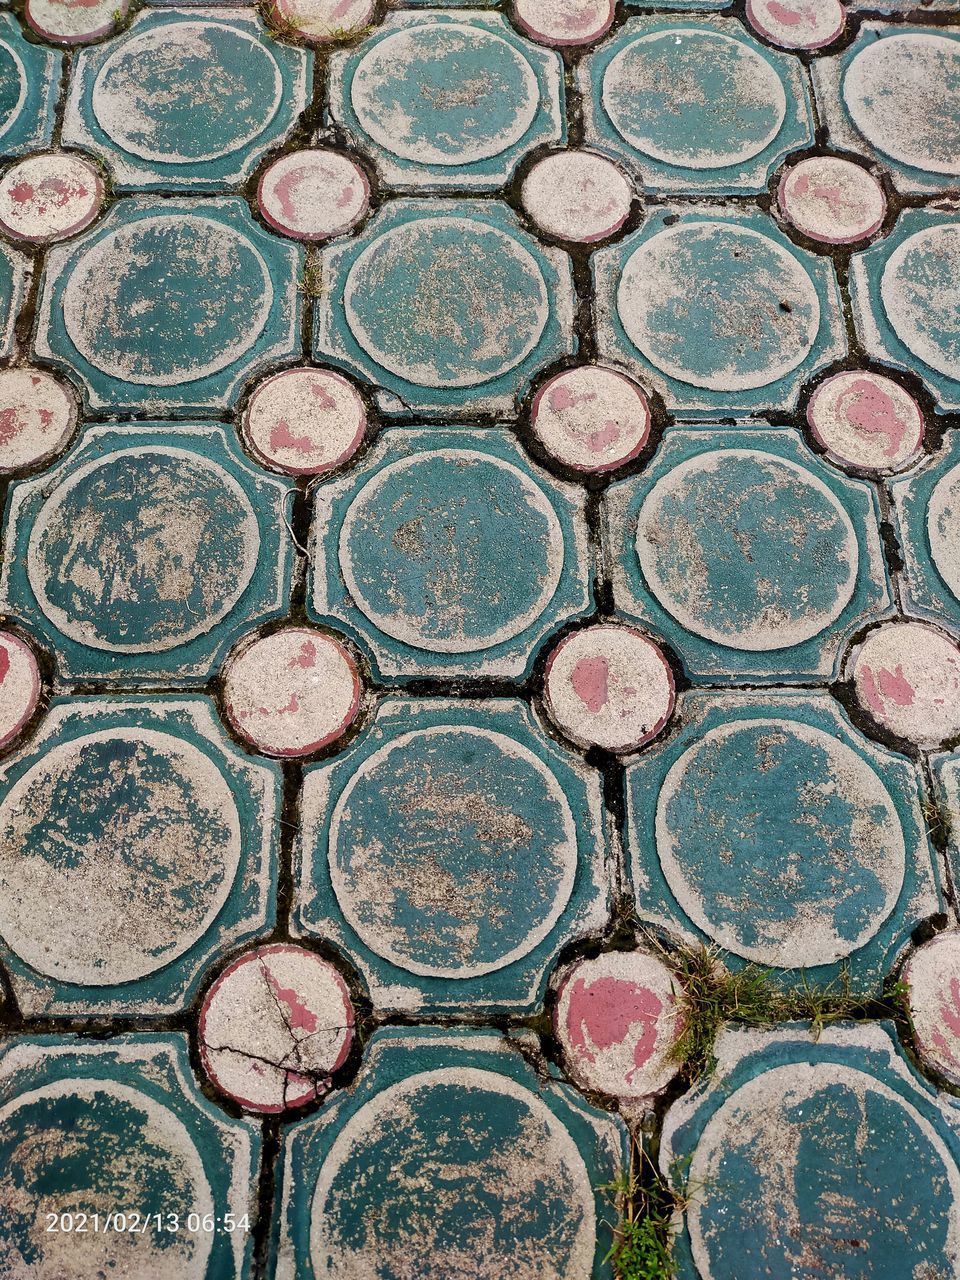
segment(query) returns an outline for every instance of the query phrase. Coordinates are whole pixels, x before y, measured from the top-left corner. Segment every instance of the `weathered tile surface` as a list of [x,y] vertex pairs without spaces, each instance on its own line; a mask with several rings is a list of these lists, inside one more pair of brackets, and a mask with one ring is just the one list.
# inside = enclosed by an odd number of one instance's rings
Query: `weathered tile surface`
[[548,971],[562,947],[602,926],[608,912],[609,882],[599,776],[544,735],[520,701],[390,700],[381,703],[371,728],[336,759],[306,771],[295,919],[299,933],[337,941],[361,967],[378,1009],[418,1011],[522,1011],[534,1007],[542,995]]
[[88,428],[56,469],[12,486],[5,521],[6,542],[14,551],[3,564],[0,592],[4,605],[57,652],[59,678],[66,683],[84,680],[204,683],[245,628],[280,615],[286,608],[293,550],[285,516],[289,491],[279,479],[255,471],[222,427],[141,423]]
[[0,951],[21,1008],[30,1013],[140,1013],[183,1008],[193,996],[206,966],[227,948],[271,929],[274,915],[279,778],[276,767],[250,760],[228,740],[209,700],[166,695],[149,698],[66,698],[54,700],[37,734],[0,768]]
[[789,1027],[763,1032],[727,1032],[719,1042],[719,1066],[707,1089],[687,1094],[668,1111],[660,1160],[665,1176],[677,1160],[697,1189],[683,1217],[678,1252],[682,1280],[756,1280],[770,1276],[829,1274],[883,1278],[907,1275],[948,1275],[956,1260],[955,1226],[960,1192],[960,1113],[954,1100],[936,1096],[899,1056],[892,1025],[846,1026],[826,1029],[814,1043],[805,1028]]
[[623,1123],[587,1105],[568,1085],[541,1082],[517,1050],[492,1033],[385,1027],[374,1035],[358,1085],[322,1114],[291,1129],[284,1156],[283,1217],[277,1253],[276,1280],[314,1280],[355,1275],[437,1274],[440,1258],[446,1276],[496,1280],[508,1273],[526,1280],[548,1275],[573,1280],[606,1280],[612,1273],[603,1259],[610,1242],[602,1185],[614,1178],[627,1157]]
[[911,613],[956,626],[960,621],[960,558],[955,527],[960,518],[960,439],[950,435],[936,456],[924,460],[923,464],[890,485],[906,563],[903,584],[904,597]]
[[627,841],[633,887],[642,917],[720,947],[735,967],[750,961],[769,969],[777,982],[790,986],[805,980],[828,985],[845,968],[853,989],[876,992],[918,923],[939,909],[933,857],[920,807],[919,773],[914,765],[856,732],[829,696],[784,691],[773,693],[685,694],[677,733],[651,747],[627,769]]
[[199,1092],[189,1061],[185,1036],[124,1035],[104,1043],[47,1035],[9,1039],[0,1050],[0,1099],[3,1124],[0,1196],[5,1208],[0,1248],[0,1266],[9,1276],[69,1275],[87,1280],[110,1274],[149,1276],[154,1280],[245,1280],[253,1274],[251,1222],[256,1217],[256,1183],[261,1150],[260,1131],[248,1122],[228,1117]]
[[32,151],[49,143],[53,128],[58,83],[62,62],[60,54],[25,39],[15,18],[10,13],[0,13],[0,146],[4,155],[17,155]]

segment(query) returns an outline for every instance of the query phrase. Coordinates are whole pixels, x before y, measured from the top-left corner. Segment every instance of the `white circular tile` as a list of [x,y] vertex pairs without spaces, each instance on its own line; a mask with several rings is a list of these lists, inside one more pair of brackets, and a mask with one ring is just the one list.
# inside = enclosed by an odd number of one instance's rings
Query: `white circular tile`
[[11,632],[0,630],[0,748],[5,747],[14,740],[31,718],[38,704],[41,690],[40,674],[36,658],[31,648],[22,640]]
[[297,368],[282,371],[259,384],[252,394],[243,418],[242,433],[253,452],[267,466],[293,475],[325,473],[347,462],[360,446],[367,426],[366,407],[356,388],[343,376],[328,370]]
[[263,218],[276,230],[295,239],[318,241],[342,235],[358,224],[368,211],[370,190],[365,173],[351,158],[333,150],[307,149],[284,154],[268,168],[261,179],[258,190],[258,202]]
[[960,645],[930,625],[912,621],[885,623],[869,634],[857,652],[851,671],[858,701],[878,724],[900,737],[922,748],[936,749],[945,741],[960,735]]
[[747,0],[746,11],[747,20],[754,29],[772,43],[787,49],[818,49],[838,39],[845,27],[846,15],[844,7],[840,0]]
[[77,419],[77,406],[73,394],[55,377],[42,369],[26,367],[0,369],[0,474],[12,472],[31,467],[53,456],[64,446],[74,431]]
[[868,170],[850,161],[835,156],[814,156],[801,161],[784,174],[779,185],[778,202],[783,215],[800,231],[811,238],[826,244],[851,244],[867,238],[881,228],[886,212],[886,198],[881,185]]
[[629,181],[617,165],[603,157],[586,151],[567,151],[548,156],[534,165],[523,184],[521,197],[525,210],[544,232],[559,239],[582,243],[595,243],[615,234],[623,225],[629,216],[633,194]]
[[807,420],[814,436],[833,458],[843,464],[877,470],[897,469],[918,455],[923,441],[924,423],[921,410],[909,392],[891,379],[873,372],[846,371],[828,378],[814,392],[807,409]]
[[547,382],[537,393],[531,409],[531,429],[543,447],[558,461],[574,469],[586,472],[605,472],[623,465],[638,455],[649,438],[651,419],[649,403],[642,389],[630,379],[615,371],[596,366],[583,366],[563,371]]
[[99,213],[104,195],[103,184],[94,165],[78,156],[67,153],[53,153],[29,157],[8,168],[0,180],[0,230],[24,242],[42,243],[60,240],[76,234],[92,223]]
[[592,43],[607,33],[613,22],[615,9],[614,0],[514,0],[514,17],[521,29],[529,36],[541,43],[557,46],[574,46]]

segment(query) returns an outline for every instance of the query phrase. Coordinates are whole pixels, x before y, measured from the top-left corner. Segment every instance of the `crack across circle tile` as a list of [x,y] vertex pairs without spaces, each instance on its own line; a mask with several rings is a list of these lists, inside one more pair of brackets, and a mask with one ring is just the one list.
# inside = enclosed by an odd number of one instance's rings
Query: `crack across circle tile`
[[394,188],[423,192],[432,189],[495,190],[506,182],[522,157],[535,147],[566,140],[563,104],[563,68],[559,55],[523,39],[501,14],[436,12],[395,14],[357,47],[334,54],[330,69],[329,116],[350,133],[354,143],[373,157],[382,180]]
[[828,985],[848,973],[851,991],[877,994],[916,926],[943,908],[922,812],[919,767],[857,733],[829,695],[782,690],[774,693],[689,693],[681,696],[678,732],[649,749],[627,769],[627,841],[631,880],[641,919],[720,948],[721,959],[733,970],[750,963],[762,966],[779,986]]
[[21,1010],[27,1015],[159,1013],[182,1009],[192,1000],[208,968],[224,951],[268,932],[274,920],[280,777],[278,765],[252,760],[227,738],[210,699],[159,695],[153,697],[55,699],[36,735],[0,768],[0,951]]
[[611,889],[599,774],[546,737],[523,702],[501,699],[485,701],[388,699],[381,703],[371,727],[335,761],[307,768],[304,780],[302,834],[297,854],[294,930],[299,934],[333,940],[361,968],[377,1010],[430,1014],[457,1011],[532,1012],[542,998],[550,970],[563,947],[605,926]]
[[659,1159],[662,1174],[677,1187],[680,1169],[691,1188],[676,1235],[675,1256],[679,1280],[765,1280],[770,1276],[809,1275],[892,1277],[948,1276],[956,1264],[956,1224],[960,1210],[960,1110],[955,1099],[938,1093],[905,1062],[892,1023],[828,1025],[814,1037],[808,1027],[793,1024],[764,1031],[726,1030],[716,1044],[717,1063],[707,1083],[678,1099],[667,1111]]
[[960,32],[939,26],[918,27],[864,22],[854,43],[834,58],[815,58],[812,67],[817,102],[834,146],[871,157],[892,173],[897,188],[904,193],[924,193],[955,189],[960,181]]
[[95,229],[47,253],[35,334],[35,351],[82,382],[89,407],[97,411],[189,414],[231,407],[242,383],[268,364],[300,354],[300,302],[297,283],[304,251],[263,230],[253,219],[246,202],[238,197],[209,199],[129,198],[118,201]]
[[531,669],[540,642],[561,623],[590,609],[593,574],[581,489],[550,476],[532,464],[511,434],[500,430],[461,431],[438,428],[392,429],[383,434],[361,468],[316,489],[308,609],[312,617],[348,633],[367,651],[379,673],[388,678],[440,675],[522,676]]
[[139,423],[88,427],[56,468],[10,486],[5,520],[6,556],[0,576],[0,603],[55,653],[58,685],[68,686],[84,680],[206,683],[240,634],[287,611],[294,549],[286,523],[291,494],[283,481],[253,468],[225,427]]
[[625,240],[593,255],[599,353],[627,368],[662,396],[667,408],[682,417],[725,416],[747,417],[763,410],[795,408],[801,388],[818,369],[843,356],[847,347],[838,286],[831,261],[795,246],[762,211],[719,206],[665,207]]
[[[202,1095],[194,1081],[185,1035],[126,1034],[104,1042],[49,1035],[9,1038],[0,1050],[0,1197],[5,1207],[0,1229],[0,1268],[6,1276],[78,1276],[135,1275],[157,1280],[247,1280],[253,1275],[253,1238],[250,1227],[254,1220],[261,1145],[260,1128],[249,1120],[231,1118]],[[73,1215],[73,1230],[49,1230],[50,1215]],[[214,1219],[214,1230],[204,1230],[203,1219]],[[125,1214],[123,1229],[110,1215]]]
[[64,143],[86,149],[108,163],[118,190],[156,190],[225,189],[248,178],[262,156],[284,138],[308,103],[307,85],[311,83],[313,54],[271,39],[255,13],[193,7],[142,11],[123,35],[79,52],[74,65],[64,124]]
[[522,1280],[551,1276],[572,1280],[608,1280],[612,1276],[609,1192],[604,1189],[629,1166],[627,1130],[620,1118],[588,1105],[572,1087],[555,1080],[541,1080],[516,1045],[492,1031],[396,1027],[377,1030],[371,1039],[363,1072],[353,1089],[289,1131],[284,1148],[279,1233],[274,1245],[275,1280],[336,1280],[349,1276],[437,1274],[437,1259],[449,1259],[450,1274],[497,1280],[508,1274]]
[[398,200],[384,207],[358,238],[322,250],[323,290],[315,309],[314,355],[321,360],[331,360],[380,388],[381,405],[386,411],[515,413],[516,401],[540,370],[576,350],[572,265],[565,252],[541,245],[523,229],[511,208],[495,200]]
[[19,155],[49,145],[53,132],[55,111],[63,59],[61,54],[26,40],[16,20],[11,14],[0,12],[0,154],[7,156]]
[[[921,377],[933,391],[939,412],[960,409],[960,330],[957,323],[957,280],[960,275],[960,218],[917,209],[902,212],[889,236],[851,259],[850,284],[854,318],[868,355]],[[960,65],[960,40],[958,44],[958,69]]]
[[953,434],[947,436],[939,452],[907,475],[890,482],[905,567],[900,583],[908,613],[956,628],[960,623],[960,460],[960,438]]
[[676,649],[693,681],[749,681],[787,683],[836,676],[847,637],[860,625],[892,614],[893,600],[879,534],[880,514],[874,489],[822,462],[792,431],[704,427],[669,429],[654,461],[643,473],[612,485],[603,500],[603,541],[617,607],[621,613],[652,625]]
[[753,39],[735,18],[672,19],[661,16],[632,19],[581,63],[579,78],[585,108],[587,142],[608,149],[639,171],[645,189],[660,193],[732,194],[765,192],[770,175],[787,154],[813,143],[813,117],[802,66],[795,57],[775,51]]

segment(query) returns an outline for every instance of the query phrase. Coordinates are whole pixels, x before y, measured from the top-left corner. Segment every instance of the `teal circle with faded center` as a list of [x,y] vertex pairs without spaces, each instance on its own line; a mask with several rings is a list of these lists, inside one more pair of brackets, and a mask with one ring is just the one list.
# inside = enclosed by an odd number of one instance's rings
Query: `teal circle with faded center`
[[177,386],[211,376],[238,361],[253,347],[267,324],[275,293],[268,268],[257,248],[244,234],[221,221],[198,214],[157,214],[139,218],[95,239],[80,252],[68,274],[62,296],[64,325],[74,347],[93,367],[118,380],[152,386]]
[[960,382],[960,222],[951,222],[917,231],[892,251],[884,268],[880,283],[880,293],[884,312],[897,336],[918,359],[931,368]]
[[174,961],[203,937],[226,902],[239,865],[241,838],[238,810],[228,782],[212,758],[181,737],[138,726],[98,731],[51,747],[0,798],[0,936],[26,965],[63,983],[101,987],[136,981]]
[[496,971],[529,954],[552,930],[571,897],[577,868],[577,834],[571,808],[552,769],[526,746],[505,735],[480,728],[449,725],[414,731],[386,744],[360,763],[337,801],[330,826],[329,857],[331,879],[340,909],[369,950],[410,973],[461,980]]
[[767,386],[796,369],[809,356],[820,329],[821,308],[817,289],[802,263],[788,248],[763,233],[742,224],[710,220],[686,223],[658,232],[639,245],[626,262],[617,291],[617,311],[628,338],[659,371],[681,382],[719,392],[738,392]]
[[343,1124],[324,1159],[313,1195],[310,1226],[310,1256],[316,1280],[361,1280],[417,1276],[417,1280],[474,1280],[481,1275],[529,1280],[590,1280],[597,1230],[594,1196],[587,1167],[571,1134],[540,1096],[501,1073],[464,1066],[421,1072],[382,1089]]
[[718,32],[681,27],[643,35],[629,42],[610,62],[603,77],[602,104],[617,132],[639,152],[669,165],[700,170],[743,164],[775,141],[786,115],[787,97],[777,69],[755,48],[739,39]]
[[513,370],[537,347],[549,320],[549,299],[546,281],[537,259],[519,239],[474,217],[434,216],[407,221],[382,233],[360,254],[349,271],[344,288],[344,307],[349,328],[364,353],[390,372],[417,386],[444,388],[470,387],[491,381]]
[[737,1088],[708,1120],[688,1165],[689,1185],[701,1188],[685,1211],[697,1275],[704,1280],[762,1280],[786,1276],[807,1280],[834,1275],[849,1280],[902,1280],[906,1277],[954,1277],[960,1241],[960,1177],[954,1156],[935,1124],[900,1092],[872,1075],[842,1062],[794,1062],[764,1071]]
[[6,42],[0,41],[0,138],[18,118],[26,97],[27,87],[26,73],[22,61]]
[[339,565],[354,604],[381,632],[415,648],[433,653],[466,653],[485,650],[514,638],[537,621],[556,593],[564,566],[564,534],[555,510],[539,485],[513,463],[469,449],[443,449],[391,463],[376,473],[353,498],[340,531]]
[[281,72],[268,47],[252,33],[222,22],[188,21],[146,26],[119,43],[100,68],[92,88],[92,110],[97,123],[104,133],[128,154],[163,165],[200,163],[215,160],[249,146],[268,126],[279,108],[283,87]]
[[[206,1275],[213,1235],[165,1229],[172,1214],[185,1225],[189,1214],[207,1215],[215,1212],[211,1187],[195,1142],[183,1122],[168,1108],[143,1092],[109,1079],[75,1078],[48,1084],[17,1096],[0,1110],[0,1274],[22,1280],[119,1275],[155,1280],[201,1280]],[[47,1230],[50,1215],[74,1215],[69,1232]],[[126,1214],[126,1230],[106,1229],[111,1214]]]
[[700,454],[679,463],[658,480],[644,500],[637,517],[636,552],[645,581],[657,602],[690,633],[732,649],[756,653],[784,649],[812,640],[838,619],[855,592],[859,565],[857,534],[847,511],[821,478],[789,459],[751,449],[723,449]]
[[906,863],[905,841],[896,806],[883,780],[861,754],[832,734],[804,723],[781,719],[749,719],[708,731],[675,761],[662,784],[656,811],[656,849],[668,885],[685,914],[715,943],[743,958],[778,968],[810,968],[837,962],[867,943],[891,912],[902,889]]
[[187,450],[159,447],[113,452],[74,471],[53,490],[36,516],[27,553],[27,575],[41,608],[62,634],[92,648],[120,653],[153,653],[171,650],[206,633],[229,614],[253,579],[260,542],[257,516],[243,488],[222,466]]
[[934,565],[953,596],[960,600],[960,518],[960,466],[955,466],[945,473],[937,482],[931,494],[927,510],[926,525],[927,536]]
[[526,58],[500,34],[467,24],[427,22],[397,31],[376,42],[358,63],[351,81],[351,103],[364,131],[394,156],[421,164],[461,166],[493,158],[521,140],[536,117],[539,101],[538,79]]

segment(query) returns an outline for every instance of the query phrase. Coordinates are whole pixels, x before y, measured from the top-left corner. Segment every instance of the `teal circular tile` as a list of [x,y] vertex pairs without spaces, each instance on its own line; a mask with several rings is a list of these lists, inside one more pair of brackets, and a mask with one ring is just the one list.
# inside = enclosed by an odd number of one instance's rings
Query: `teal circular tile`
[[380,470],[354,497],[341,529],[339,554],[341,571],[354,603],[383,633],[419,649],[437,653],[466,653],[490,648],[516,637],[539,618],[557,591],[564,563],[564,538],[560,522],[545,492],[527,475],[507,461],[467,449],[444,449],[391,463]]
[[489,730],[451,725],[414,731],[386,744],[360,763],[337,802],[331,821],[329,841],[330,875],[339,906],[355,931],[373,952],[411,973],[457,979],[494,972],[529,954],[550,932],[572,896],[577,867],[577,834],[573,816],[559,781],[541,759],[514,739]]
[[955,598],[960,600],[960,559],[957,554],[957,549],[960,544],[960,466],[955,466],[938,480],[931,494],[927,511],[927,533],[932,559],[940,575]]
[[549,296],[544,276],[535,258],[518,239],[506,232],[470,217],[440,216],[409,220],[382,233],[361,253],[349,271],[345,285],[344,304],[348,326],[364,352],[386,370],[419,386],[442,388],[472,387],[495,379],[515,368],[536,348],[549,320]]
[[742,164],[760,153],[776,139],[786,116],[787,102],[783,84],[774,66],[754,47],[722,33],[685,27],[654,32],[631,41],[611,60],[603,79],[602,104],[615,128],[628,143],[643,154],[672,165],[696,169],[712,169]]
[[[0,1231],[0,1273],[10,1277],[109,1276],[149,1277],[153,1280],[204,1280],[214,1240],[213,1233],[186,1230],[188,1214],[214,1215],[213,1192],[196,1145],[185,1125],[172,1111],[139,1090],[112,1081],[83,1078],[51,1083],[21,1095],[0,1109],[0,1202],[5,1206]],[[47,1231],[47,1214],[73,1214],[73,1231]],[[139,1230],[107,1229],[108,1214],[126,1213],[128,1229],[138,1220]],[[182,1230],[169,1231],[167,1215],[178,1215]],[[163,1226],[146,1218],[163,1215]],[[99,1215],[99,1231],[94,1228],[93,1215]]]
[[955,1275],[960,1179],[954,1158],[930,1121],[899,1092],[865,1072],[838,1062],[775,1066],[743,1084],[715,1112],[705,1126],[688,1168],[689,1185],[704,1189],[691,1199],[686,1214],[697,1275],[703,1280],[765,1280],[769,1277],[840,1277],[881,1280]]
[[642,242],[626,262],[616,296],[617,310],[627,336],[658,370],[687,384],[716,391],[738,392],[770,385],[801,365],[812,349],[820,328],[821,310],[816,287],[801,262],[787,248],[765,234],[748,227],[720,221],[698,221],[662,230]]
[[249,146],[266,129],[281,104],[283,85],[280,69],[267,47],[250,32],[215,21],[170,22],[142,30],[121,41],[102,65],[92,88],[92,110],[97,124],[122,150],[139,159],[167,164],[193,164],[217,160]]
[[813,968],[838,961],[866,944],[891,912],[901,891],[906,867],[905,841],[897,810],[885,784],[861,755],[832,734],[796,721],[771,719],[740,720],[707,732],[675,761],[665,778],[656,803],[656,852],[671,891],[685,913],[711,940],[744,959],[779,968]]
[[166,388],[206,377],[233,365],[254,346],[266,326],[273,305],[274,290],[267,264],[253,243],[240,232],[211,217],[184,213],[146,215],[90,242],[75,261],[63,291],[63,317],[69,339],[86,361],[113,379]]
[[211,759],[185,740],[152,729],[121,728],[91,733],[55,746],[18,778],[0,802],[0,935],[17,956],[36,971],[65,983],[102,987],[133,981],[152,973],[183,954],[205,934],[227,900],[239,864],[241,836],[237,806],[227,782]]
[[312,1202],[309,1248],[316,1280],[354,1280],[375,1276],[417,1276],[419,1280],[472,1280],[481,1275],[529,1280],[589,1280],[593,1270],[597,1223],[589,1172],[569,1131],[540,1098],[524,1086],[499,1073],[468,1067],[426,1070],[381,1090],[346,1122],[323,1161]]
[[27,94],[26,71],[18,55],[4,42],[0,41],[0,138],[16,121],[24,104]]
[[521,140],[537,117],[540,85],[530,64],[510,42],[493,31],[465,24],[427,22],[391,34],[373,44],[356,67],[351,86],[351,104],[364,131],[391,154],[416,163],[459,167],[493,158]]
[[649,492],[637,516],[636,551],[644,579],[660,605],[689,632],[733,649],[758,652],[788,648],[815,637],[836,621],[850,601],[856,588],[859,554],[856,531],[845,509],[820,477],[788,459],[751,449],[722,449],[692,457],[670,470]]
[[952,378],[957,378],[960,367],[960,327],[958,323],[957,281],[960,277],[960,222],[929,227],[913,234],[894,249],[883,270],[880,291],[884,311],[896,334],[916,357],[931,368]]
[[231,612],[254,577],[260,541],[257,517],[242,487],[221,466],[196,454],[174,448],[148,447],[113,453],[78,468],[50,494],[35,521],[26,556],[28,581],[43,611],[63,635],[92,648],[127,654],[165,652],[204,634]]

